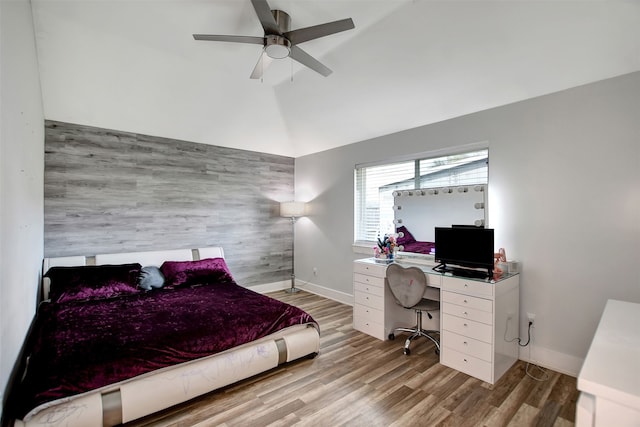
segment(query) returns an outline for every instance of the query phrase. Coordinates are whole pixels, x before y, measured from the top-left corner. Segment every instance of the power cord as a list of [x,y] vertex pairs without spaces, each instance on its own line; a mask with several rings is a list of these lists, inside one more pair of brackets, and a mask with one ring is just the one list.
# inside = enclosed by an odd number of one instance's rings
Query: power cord
[[[539,366],[540,365],[533,364],[530,362],[531,358],[531,347],[529,347],[529,356],[528,358],[529,360],[526,365],[525,371],[528,376],[533,379],[541,382],[545,381],[549,379],[549,376],[546,370]],[[532,374],[529,370],[530,366],[536,367],[538,371],[541,372],[541,377],[537,377]]]
[[534,322],[530,321],[529,320],[528,329],[528,335],[527,342],[523,344],[520,337],[517,337],[509,340],[507,337],[509,322],[510,318],[507,318],[504,336],[504,340],[507,342],[512,342],[517,341],[519,346],[523,347],[527,346],[530,342],[531,338],[531,328]]
[[[529,355],[527,363],[525,368],[525,372],[528,376],[534,380],[539,381],[545,381],[549,379],[549,376],[546,370],[539,366],[530,362],[532,360],[531,355],[531,346],[529,346]],[[527,342],[523,344],[521,338],[517,337],[510,340],[507,339],[507,334],[509,322],[509,318],[507,318],[504,337],[504,341],[511,342],[517,341],[519,346],[524,347],[528,346],[531,342],[532,337],[531,330],[534,322],[530,320],[528,323],[527,334]],[[530,367],[534,367],[538,369],[539,372],[541,372],[541,376],[536,376],[530,372]]]

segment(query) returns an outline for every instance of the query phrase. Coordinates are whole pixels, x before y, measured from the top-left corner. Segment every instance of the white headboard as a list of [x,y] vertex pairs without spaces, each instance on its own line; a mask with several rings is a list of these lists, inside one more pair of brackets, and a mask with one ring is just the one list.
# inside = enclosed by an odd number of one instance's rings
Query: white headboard
[[[159,266],[165,261],[189,261],[210,258],[224,258],[224,252],[222,247],[208,247],[204,248],[138,252],[134,252],[111,254],[99,254],[88,256],[73,256],[50,258],[43,259],[43,276],[51,267],[62,266],[74,266],[139,263],[143,266]],[[43,295],[46,300],[48,296],[50,284],[48,278],[43,278]]]

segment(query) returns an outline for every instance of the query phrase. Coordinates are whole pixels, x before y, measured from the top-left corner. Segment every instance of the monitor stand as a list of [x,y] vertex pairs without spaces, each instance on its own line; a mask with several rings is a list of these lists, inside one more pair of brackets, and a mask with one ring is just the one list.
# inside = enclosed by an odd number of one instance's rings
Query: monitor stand
[[454,267],[443,264],[441,264],[433,268],[433,270],[442,273],[449,273],[455,276],[470,278],[479,279],[489,279],[492,275],[491,271],[486,271],[470,269],[459,267]]

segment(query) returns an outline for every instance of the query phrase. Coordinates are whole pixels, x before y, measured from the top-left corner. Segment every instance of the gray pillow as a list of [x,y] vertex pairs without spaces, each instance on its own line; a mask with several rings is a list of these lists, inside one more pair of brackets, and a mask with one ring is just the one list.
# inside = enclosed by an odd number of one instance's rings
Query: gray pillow
[[150,290],[153,288],[161,288],[165,282],[165,278],[159,268],[154,266],[146,266],[141,269],[139,277],[138,286],[142,289],[146,290]]

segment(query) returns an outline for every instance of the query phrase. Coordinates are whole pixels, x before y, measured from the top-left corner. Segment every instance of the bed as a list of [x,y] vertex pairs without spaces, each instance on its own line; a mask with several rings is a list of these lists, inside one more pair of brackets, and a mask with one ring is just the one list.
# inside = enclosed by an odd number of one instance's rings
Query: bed
[[226,266],[222,247],[44,259],[43,297],[25,344],[26,367],[20,381],[11,392],[9,400],[15,426],[111,426],[131,421],[300,358],[316,356],[319,350],[319,326],[309,314],[300,309],[252,291],[237,284]]
[[435,243],[426,241],[417,241],[408,229],[404,226],[401,226],[396,229],[396,233],[398,234],[397,242],[400,247],[399,250],[405,252],[417,253],[422,254],[433,255],[435,250]]

